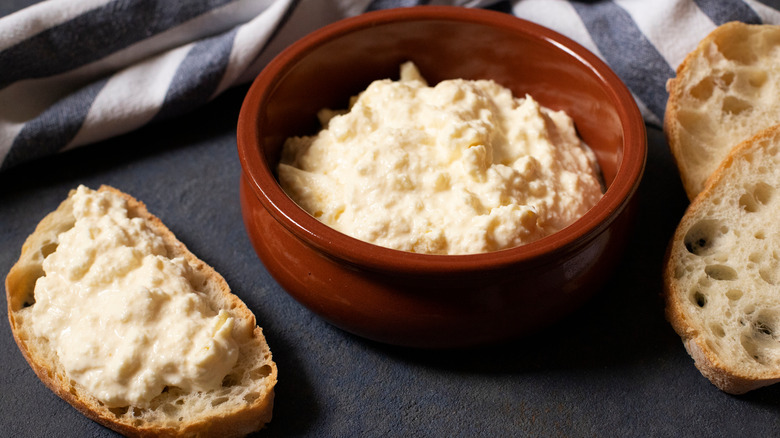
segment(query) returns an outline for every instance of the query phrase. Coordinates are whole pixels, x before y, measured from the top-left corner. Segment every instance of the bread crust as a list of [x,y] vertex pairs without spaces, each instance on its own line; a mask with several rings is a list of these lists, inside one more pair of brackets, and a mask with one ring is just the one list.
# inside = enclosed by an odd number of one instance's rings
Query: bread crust
[[[775,125],[734,147],[707,181],[705,188],[694,199],[686,211],[669,244],[665,255],[663,277],[663,293],[666,318],[681,338],[686,349],[695,362],[696,368],[718,388],[730,394],[742,394],[758,388],[780,382],[780,364],[774,362],[768,366],[757,367],[743,359],[742,363],[733,361],[722,351],[713,346],[713,336],[704,324],[695,318],[691,309],[695,309],[690,300],[690,292],[681,278],[696,273],[684,272],[687,265],[685,259],[691,251],[685,247],[686,234],[699,222],[710,219],[727,217],[717,207],[727,208],[728,200],[723,194],[723,188],[739,186],[742,182],[736,180],[739,176],[733,168],[738,161],[749,160],[758,149],[774,148],[780,150],[780,125]],[[778,190],[776,194],[780,195],[780,181],[772,181],[771,185]],[[737,281],[743,277],[743,272],[738,271],[739,277],[728,281]],[[761,162],[767,166],[773,166],[771,162]]]
[[[236,321],[233,334],[239,345],[239,358],[234,371],[242,373],[242,384],[250,380],[254,386],[239,406],[223,409],[219,407],[198,417],[181,421],[173,420],[146,419],[144,412],[155,408],[135,409],[110,409],[86,392],[85,388],[67,377],[53,355],[46,352],[46,340],[36,339],[26,324],[25,310],[34,303],[34,282],[43,275],[42,262],[52,246],[57,244],[58,235],[72,227],[75,222],[72,211],[73,190],[57,209],[46,216],[23,244],[20,257],[7,276],[5,284],[8,307],[8,316],[14,338],[24,357],[40,380],[56,394],[89,418],[126,436],[148,437],[155,436],[171,437],[192,436],[242,436],[260,429],[271,420],[277,371],[261,328],[257,326],[254,315],[236,295],[232,294],[224,278],[211,267],[191,253],[158,218],[150,213],[142,202],[112,187],[104,185],[97,191],[109,191],[126,199],[130,216],[143,218],[151,229],[163,238],[170,257],[184,257],[204,284],[203,289],[212,307],[226,310]],[[155,399],[173,396],[163,394]],[[201,397],[210,397],[208,392]]]
[[[687,55],[676,70],[676,77],[668,80],[666,86],[669,96],[663,122],[665,134],[687,196],[691,201],[705,187],[706,181],[722,160],[734,146],[768,127],[780,122],[775,102],[779,96],[759,97],[764,84],[780,85],[780,77],[775,70],[770,47],[780,40],[780,25],[754,25],[730,21],[718,27],[700,41],[696,48]],[[744,46],[736,47],[737,41],[744,42]]]

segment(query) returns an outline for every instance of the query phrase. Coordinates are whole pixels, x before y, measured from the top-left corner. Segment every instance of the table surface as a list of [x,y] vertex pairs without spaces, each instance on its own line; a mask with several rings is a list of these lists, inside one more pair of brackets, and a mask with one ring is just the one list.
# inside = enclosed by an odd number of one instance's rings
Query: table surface
[[[741,397],[723,394],[700,375],[664,316],[660,295],[662,260],[666,244],[688,204],[661,131],[648,126],[649,157],[640,191],[640,214],[627,254],[606,287],[578,311],[540,333],[502,345],[463,351],[426,351],[402,349],[366,341],[330,326],[290,298],[268,274],[248,241],[241,219],[238,191],[240,169],[236,149],[235,126],[246,86],[231,90],[199,110],[169,122],[151,126],[123,136],[14,168],[0,175],[0,268],[3,278],[17,258],[24,239],[42,217],[58,205],[70,189],[82,184],[95,188],[101,184],[113,185],[143,200],[195,254],[216,268],[256,315],[269,341],[279,372],[273,421],[258,436],[687,436],[780,435],[780,386],[760,389]],[[89,420],[54,395],[36,377],[19,352],[7,322],[0,325],[0,435],[17,437],[114,436],[113,432]]]

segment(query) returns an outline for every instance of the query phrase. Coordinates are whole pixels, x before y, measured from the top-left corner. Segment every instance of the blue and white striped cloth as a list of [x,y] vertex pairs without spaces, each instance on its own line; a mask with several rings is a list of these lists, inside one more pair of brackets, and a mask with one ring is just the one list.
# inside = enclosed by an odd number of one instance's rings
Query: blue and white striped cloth
[[423,4],[444,4],[495,9],[542,24],[575,40],[605,60],[631,89],[648,124],[660,126],[667,98],[665,82],[696,43],[719,24],[734,20],[755,23],[780,24],[780,11],[757,0],[620,0],[598,1],[538,0],[417,0],[48,0],[0,18],[0,170],[42,157],[106,139],[197,108],[233,86],[250,82],[271,58],[296,39],[333,21],[375,9]]

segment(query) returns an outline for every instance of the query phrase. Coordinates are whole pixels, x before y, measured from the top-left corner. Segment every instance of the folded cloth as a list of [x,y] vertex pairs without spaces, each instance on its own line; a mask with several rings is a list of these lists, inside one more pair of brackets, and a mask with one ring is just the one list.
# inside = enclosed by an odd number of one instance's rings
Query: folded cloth
[[548,0],[489,1],[485,0],[215,0],[87,0],[73,1],[47,0],[0,18],[0,171],[21,163],[102,140],[196,109],[233,86],[250,82],[275,55],[301,36],[337,20],[377,9],[425,4],[443,4],[499,10],[544,25],[575,40],[606,61],[631,90],[648,124],[660,126],[667,98],[665,84],[683,58],[713,28],[728,21],[780,24],[780,11],[756,0],[658,0],[651,2],[635,0],[588,1]]

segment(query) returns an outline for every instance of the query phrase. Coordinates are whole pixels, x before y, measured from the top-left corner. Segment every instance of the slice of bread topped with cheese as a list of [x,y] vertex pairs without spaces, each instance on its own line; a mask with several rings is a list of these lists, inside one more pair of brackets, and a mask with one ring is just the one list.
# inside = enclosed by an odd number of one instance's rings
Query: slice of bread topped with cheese
[[680,336],[699,370],[719,388],[728,393],[739,394],[780,381],[780,221],[780,124],[766,130],[735,147],[712,176],[707,186],[692,202],[678,226],[668,249],[664,275],[664,289],[667,318]]
[[702,40],[677,68],[676,77],[666,82],[669,96],[665,114],[664,127],[670,149],[676,161],[687,196],[692,200],[704,187],[707,179],[733,147],[764,129],[780,122],[780,25],[751,25],[732,21],[718,27]]
[[215,270],[192,254],[159,219],[149,213],[143,203],[107,185],[96,191],[80,186],[53,212],[46,216],[24,243],[20,257],[6,278],[8,313],[15,341],[36,374],[49,388],[88,417],[127,436],[242,436],[260,429],[271,420],[277,371],[269,347],[251,311],[229,288],[225,280]]

